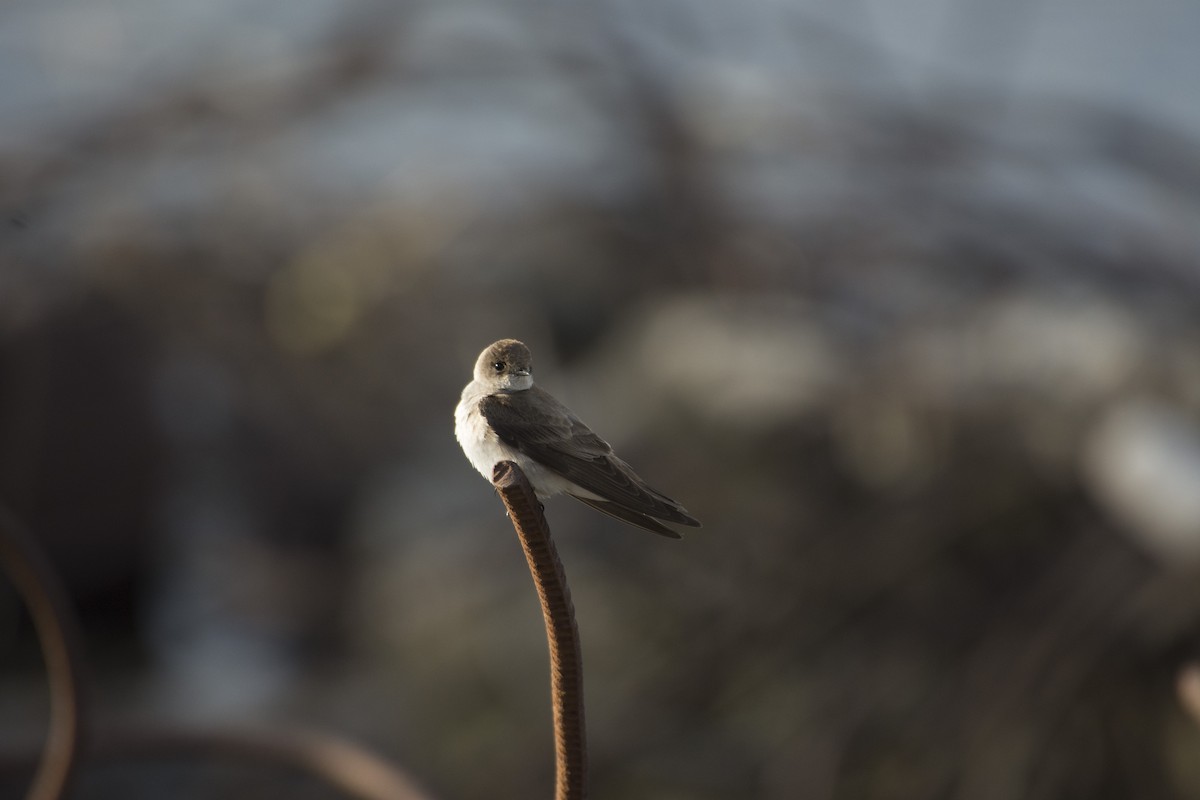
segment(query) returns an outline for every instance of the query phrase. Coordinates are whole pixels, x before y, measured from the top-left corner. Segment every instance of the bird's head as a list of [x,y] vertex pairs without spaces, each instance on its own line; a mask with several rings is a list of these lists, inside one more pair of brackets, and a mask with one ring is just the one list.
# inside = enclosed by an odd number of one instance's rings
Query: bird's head
[[526,345],[514,339],[503,339],[492,344],[481,353],[474,367],[474,379],[497,391],[519,391],[529,389],[533,383],[531,372],[532,360],[531,353]]

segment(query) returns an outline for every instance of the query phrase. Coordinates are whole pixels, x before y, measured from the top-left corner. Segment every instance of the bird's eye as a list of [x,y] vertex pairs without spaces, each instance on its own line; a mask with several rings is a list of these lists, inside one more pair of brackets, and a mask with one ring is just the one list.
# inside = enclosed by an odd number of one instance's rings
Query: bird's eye
[[496,361],[492,363],[492,367],[495,372],[499,373],[503,371],[504,367],[504,362],[500,361]]

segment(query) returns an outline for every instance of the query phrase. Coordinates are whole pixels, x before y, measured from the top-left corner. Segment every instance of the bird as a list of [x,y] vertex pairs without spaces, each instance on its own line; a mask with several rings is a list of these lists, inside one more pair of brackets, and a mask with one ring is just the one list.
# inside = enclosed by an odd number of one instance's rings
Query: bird
[[474,364],[473,378],[465,387],[455,411],[455,435],[470,463],[489,481],[496,463],[513,460],[527,476],[540,502],[559,494],[567,494],[596,509],[619,520],[667,537],[680,539],[682,535],[662,522],[700,528],[700,523],[677,502],[651,487],[626,463],[615,455],[610,445],[590,430],[569,408],[533,382],[531,352],[525,344],[515,339],[501,339],[483,350]]

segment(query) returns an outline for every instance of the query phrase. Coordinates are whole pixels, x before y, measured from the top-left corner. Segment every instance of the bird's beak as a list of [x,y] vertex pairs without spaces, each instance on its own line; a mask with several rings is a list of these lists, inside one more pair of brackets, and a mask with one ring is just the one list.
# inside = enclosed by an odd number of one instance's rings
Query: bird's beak
[[529,370],[518,370],[515,374],[522,377],[528,376],[531,374]]

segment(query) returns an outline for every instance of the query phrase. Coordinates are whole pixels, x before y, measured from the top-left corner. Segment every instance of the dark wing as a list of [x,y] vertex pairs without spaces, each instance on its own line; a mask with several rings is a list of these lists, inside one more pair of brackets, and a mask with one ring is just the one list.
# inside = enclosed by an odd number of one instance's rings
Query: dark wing
[[678,539],[682,538],[681,534],[667,527],[651,517],[632,510],[622,505],[575,496],[577,499],[595,509],[625,522],[655,533],[672,538]]
[[698,527],[700,523],[692,517],[675,501],[651,488],[626,464],[614,455],[610,446],[578,420],[568,409],[538,386],[525,391],[489,395],[480,402],[481,413],[502,441],[573,483],[636,516],[632,519],[594,501],[585,501],[602,511],[642,527],[648,527],[644,521],[635,521],[642,516]]

